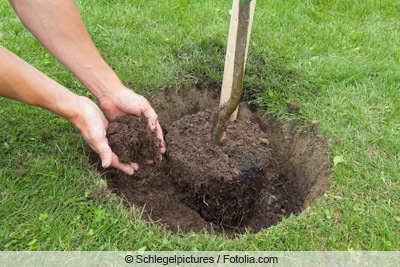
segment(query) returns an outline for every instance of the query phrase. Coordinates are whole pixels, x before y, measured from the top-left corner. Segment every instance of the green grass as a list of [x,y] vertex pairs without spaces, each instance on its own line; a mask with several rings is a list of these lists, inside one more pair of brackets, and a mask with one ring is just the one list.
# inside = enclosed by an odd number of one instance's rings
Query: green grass
[[[400,250],[400,225],[399,221],[400,183],[399,151],[400,143],[400,32],[399,3],[387,0],[380,1],[368,0],[360,1],[338,0],[281,1],[271,0],[257,2],[245,82],[245,98],[252,103],[265,108],[266,112],[283,121],[294,120],[304,128],[311,128],[311,120],[319,120],[317,131],[328,137],[331,143],[331,156],[344,159],[332,168],[331,190],[296,217],[291,216],[278,225],[254,234],[240,235],[233,239],[217,237],[207,233],[174,234],[140,219],[140,210],[124,208],[118,199],[108,192],[100,176],[90,165],[85,144],[79,134],[69,123],[46,111],[1,98],[0,103],[0,222],[0,249],[5,250],[299,250]],[[76,1],[91,35],[102,54],[124,82],[140,93],[150,95],[169,88],[183,88],[188,85],[217,88],[221,84],[225,46],[229,22],[230,1],[126,1],[104,1]],[[23,28],[7,2],[0,2],[0,43],[75,92],[88,95],[86,89],[61,65]],[[301,106],[297,112],[288,112],[289,103],[295,101]]]

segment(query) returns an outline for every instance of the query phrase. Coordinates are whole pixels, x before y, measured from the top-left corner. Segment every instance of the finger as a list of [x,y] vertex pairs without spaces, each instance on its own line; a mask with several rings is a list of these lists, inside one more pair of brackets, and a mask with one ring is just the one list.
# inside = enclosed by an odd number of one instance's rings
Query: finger
[[138,170],[139,166],[135,163],[131,164],[126,164],[120,163],[118,158],[116,154],[112,151],[110,147],[106,141],[108,139],[104,139],[104,142],[99,146],[97,146],[97,150],[102,162],[102,167],[105,168],[112,166],[125,173],[129,175],[133,175],[135,170]]
[[157,125],[151,130],[155,133],[156,137],[162,140],[164,140],[163,130],[162,129],[158,121],[154,124]]
[[92,145],[90,145],[93,149],[100,157],[102,163],[102,167],[105,168],[107,168],[111,166],[112,160],[112,151],[108,144],[107,143],[105,138],[104,141],[100,143],[102,144],[96,146]]
[[[166,152],[166,145],[164,140],[162,140],[160,146],[160,153],[163,154]],[[162,156],[161,157],[162,159]]]
[[[147,105],[142,105],[141,108],[142,115],[146,117],[148,122],[148,126],[151,130],[152,131],[157,133],[156,137],[157,136],[160,140],[161,139],[163,138],[162,134],[162,130],[159,123],[158,118],[158,117],[155,111],[150,105],[147,101],[146,104]],[[158,133],[156,132],[161,131]]]
[[131,162],[133,163],[130,164],[132,168],[136,171],[139,170],[139,165],[136,163]]
[[165,144],[163,132],[161,127],[159,123],[157,121],[157,126],[155,130],[155,134],[157,138],[161,140],[160,147],[160,153],[163,154],[166,152],[166,144]]
[[163,131],[157,119],[155,120],[157,121],[151,121],[151,119],[148,119],[148,125],[151,130],[155,134],[157,138],[161,140],[160,147],[160,153],[163,154],[166,152],[166,147],[164,139]]
[[138,166],[136,163],[136,166],[131,164],[128,164],[120,163],[118,158],[116,154],[112,152],[112,159],[111,166],[112,166],[125,173],[129,175],[133,175],[136,169],[137,170],[138,170]]
[[140,103],[139,102],[140,107],[141,115],[145,116],[149,120],[155,123],[156,122],[158,117],[157,114],[150,104],[146,98],[142,97]]

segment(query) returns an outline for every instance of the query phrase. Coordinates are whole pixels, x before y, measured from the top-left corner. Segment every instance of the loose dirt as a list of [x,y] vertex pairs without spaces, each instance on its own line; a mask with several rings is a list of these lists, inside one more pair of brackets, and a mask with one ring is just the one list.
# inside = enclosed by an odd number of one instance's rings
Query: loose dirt
[[[273,158],[269,161],[269,154],[264,152],[257,156],[268,165],[268,172],[263,182],[259,184],[257,196],[257,203],[248,207],[251,212],[239,223],[225,224],[220,220],[213,220],[208,213],[202,212],[203,208],[211,203],[210,198],[203,198],[204,194],[198,194],[199,198],[194,202],[188,201],[188,192],[194,192],[193,188],[178,186],[175,178],[171,175],[178,166],[171,163],[171,159],[168,150],[168,135],[174,122],[188,115],[200,112],[206,117],[210,109],[216,107],[218,102],[217,95],[210,91],[185,88],[175,92],[171,91],[159,94],[150,101],[157,112],[166,137],[167,145],[167,151],[161,163],[149,165],[142,163],[134,176],[128,176],[112,168],[103,172],[109,188],[128,203],[143,209],[143,217],[162,224],[172,231],[197,232],[205,229],[217,233],[224,231],[229,233],[246,231],[255,232],[279,223],[286,216],[300,213],[303,208],[320,196],[329,188],[329,171],[330,167],[327,142],[323,137],[310,132],[301,131],[293,124],[282,125],[269,118],[264,118],[261,111],[250,111],[245,105],[241,105],[238,119],[250,129],[255,125],[262,130],[261,137],[257,136],[268,149]],[[140,157],[141,150],[152,150],[148,147],[158,148],[159,142],[151,136],[147,147],[142,147],[135,141],[137,136],[130,141],[121,134],[125,131],[131,132],[135,129],[146,129],[142,117],[137,121],[130,122],[121,120],[111,123],[108,132],[109,138],[115,152],[129,161],[134,157]],[[127,150],[118,144],[129,145],[133,142],[138,149],[128,149],[136,152],[129,154]],[[154,158],[154,153],[141,158]],[[222,163],[216,162],[215,168],[219,168]],[[193,160],[190,156],[186,158],[189,163]],[[190,139],[194,136],[187,134],[186,138]],[[98,157],[91,160],[98,163]],[[140,136],[148,136],[145,132]],[[259,170],[262,166],[256,166]]]

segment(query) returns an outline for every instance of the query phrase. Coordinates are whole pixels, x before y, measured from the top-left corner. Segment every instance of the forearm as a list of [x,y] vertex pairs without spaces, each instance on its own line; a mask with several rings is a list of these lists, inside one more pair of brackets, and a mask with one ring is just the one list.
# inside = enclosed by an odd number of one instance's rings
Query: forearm
[[78,109],[78,105],[77,96],[27,63],[1,46],[0,47],[0,96],[6,97],[32,105],[42,107],[70,120],[75,117]]
[[9,0],[22,22],[43,45],[61,62],[92,92],[94,96],[100,100],[109,98],[119,90],[122,86],[121,82],[115,73],[103,59],[96,48],[87,31],[73,0]]

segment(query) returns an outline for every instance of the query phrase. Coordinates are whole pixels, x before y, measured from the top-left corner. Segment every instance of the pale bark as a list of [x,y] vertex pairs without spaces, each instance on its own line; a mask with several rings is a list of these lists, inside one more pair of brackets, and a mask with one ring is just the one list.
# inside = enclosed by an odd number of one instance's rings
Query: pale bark
[[247,49],[249,34],[250,13],[251,9],[250,1],[244,4],[239,3],[238,24],[236,38],[236,45],[234,57],[234,66],[232,78],[232,90],[228,102],[221,106],[221,108],[215,113],[213,121],[212,137],[214,142],[221,145],[224,142],[226,129],[226,125],[232,113],[234,113],[240,102],[243,89],[243,81]]

